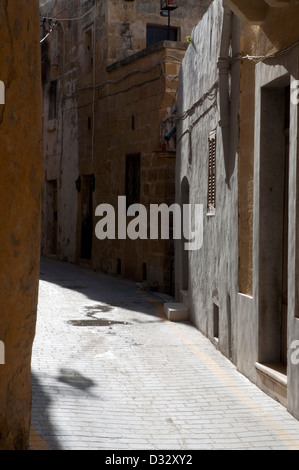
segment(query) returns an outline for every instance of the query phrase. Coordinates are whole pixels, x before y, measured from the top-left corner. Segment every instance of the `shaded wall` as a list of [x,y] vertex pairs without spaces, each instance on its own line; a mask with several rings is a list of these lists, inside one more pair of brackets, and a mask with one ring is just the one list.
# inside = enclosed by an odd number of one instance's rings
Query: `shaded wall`
[[28,442],[31,402],[31,385],[30,372],[31,350],[35,331],[39,264],[40,226],[41,154],[41,109],[39,24],[38,1],[11,0],[0,2],[0,48],[1,78],[6,88],[6,105],[0,105],[0,158],[1,162],[0,185],[0,339],[5,345],[5,365],[0,365],[0,449],[27,449]]
[[[189,184],[190,204],[203,204],[203,247],[197,251],[183,252],[181,240],[176,243],[176,298],[180,301],[182,297],[181,289],[189,291],[189,313],[193,322],[225,355],[235,360],[236,306],[238,253],[237,252],[237,229],[238,225],[237,202],[237,154],[239,77],[238,62],[230,69],[229,62],[230,44],[236,54],[239,37],[239,23],[233,15],[222,7],[222,2],[214,0],[193,33],[193,40],[183,61],[179,83],[179,112],[181,116],[178,133],[178,154],[176,171],[176,198],[179,203],[183,201],[183,185],[186,178]],[[214,190],[216,194],[216,206],[214,212],[208,208],[209,186],[209,155],[211,149],[209,143],[210,138],[216,139],[215,149],[216,177]],[[188,275],[188,286],[185,282]]]
[[[240,10],[234,9],[243,23],[241,47],[243,56],[248,58],[241,61],[239,164],[239,271],[237,365],[239,370],[260,386],[265,391],[286,405],[295,416],[299,417],[298,365],[292,361],[293,343],[297,341],[299,329],[297,292],[298,280],[297,242],[298,218],[297,202],[298,120],[298,104],[290,100],[289,91],[293,81],[298,79],[298,34],[299,6],[294,2],[285,2],[285,7],[279,2],[272,8],[269,2],[259,2],[262,14],[259,19],[244,11],[248,2],[225,0],[227,4],[239,4]],[[282,380],[274,374],[276,370],[282,371]],[[253,61],[252,55],[260,57]],[[271,374],[276,378],[269,381]]]

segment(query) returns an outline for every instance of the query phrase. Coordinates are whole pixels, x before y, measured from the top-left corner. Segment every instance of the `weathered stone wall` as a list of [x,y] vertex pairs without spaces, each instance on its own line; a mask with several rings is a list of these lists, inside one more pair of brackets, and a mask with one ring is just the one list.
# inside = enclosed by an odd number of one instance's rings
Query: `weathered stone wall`
[[31,401],[31,382],[30,373],[31,351],[35,330],[39,267],[41,170],[42,160],[41,137],[41,107],[40,50],[39,38],[40,30],[37,0],[3,0],[0,5],[0,79],[4,82],[6,90],[6,105],[0,105],[0,158],[1,162],[0,181],[0,198],[1,202],[0,221],[0,339],[5,345],[5,365],[0,365],[0,450],[28,449]]
[[[109,21],[108,34],[109,47],[108,58],[110,64],[136,52],[146,47],[146,36],[145,32],[147,24],[167,26],[169,18],[160,16],[160,0],[140,0],[119,2],[118,0],[110,0],[108,3]],[[171,26],[178,28],[178,41],[185,41],[185,36],[191,35],[193,29],[196,24],[194,20],[200,18],[212,0],[206,0],[199,2],[196,0],[180,0],[179,4],[179,8],[171,12]]]
[[[109,68],[108,83],[101,89],[96,110],[97,116],[101,116],[97,123],[96,132],[96,157],[94,165],[97,184],[95,194],[96,204],[109,203],[117,208],[117,197],[125,194],[126,155],[140,153],[140,203],[149,209],[149,204],[173,203],[175,190],[174,182],[175,154],[173,141],[167,145],[166,151],[162,151],[163,136],[171,125],[166,119],[171,116],[171,109],[176,103],[177,76],[185,53],[185,45],[173,43],[162,44],[153,47],[145,53],[141,53],[119,62]],[[121,261],[123,276],[140,282],[147,281],[151,288],[169,291],[170,281],[170,261],[173,255],[173,243],[163,240],[128,240],[102,241],[94,239],[93,266],[112,274],[117,274],[117,260]],[[144,263],[146,266],[147,278],[143,279]]]
[[[228,66],[229,46],[231,34],[238,39],[238,25],[228,12],[224,13],[221,0],[214,0],[193,33],[193,40],[183,61],[179,82],[179,113],[182,118],[179,122],[176,179],[176,196],[178,203],[203,204],[203,241],[201,250],[185,252],[182,241],[176,242],[176,299],[182,301],[181,290],[189,290],[189,313],[194,324],[219,347],[226,356],[235,360],[236,348],[236,308],[238,255],[237,250],[237,229],[238,225],[237,206],[237,150],[236,145],[238,133],[238,88],[239,70]],[[213,213],[208,208],[209,136],[214,130],[216,138],[216,207]],[[232,53],[236,53],[235,38]],[[221,62],[218,70],[217,63],[221,56]],[[231,79],[231,95],[228,84]]]

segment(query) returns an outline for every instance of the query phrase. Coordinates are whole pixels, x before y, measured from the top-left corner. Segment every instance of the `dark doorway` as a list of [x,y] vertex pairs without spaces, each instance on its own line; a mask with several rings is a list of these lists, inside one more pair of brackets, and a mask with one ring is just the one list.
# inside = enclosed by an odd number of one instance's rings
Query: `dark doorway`
[[95,187],[95,178],[93,174],[91,175],[83,175],[81,179],[81,245],[81,258],[83,259],[90,260],[92,255],[93,226],[93,194]]
[[281,322],[281,361],[283,365],[287,366],[287,321],[288,299],[288,232],[289,212],[288,208],[289,202],[289,136],[290,114],[290,86],[285,87],[285,123],[284,127],[285,147],[285,157],[284,180],[284,192],[283,227],[283,252],[282,285],[282,299]]
[[259,225],[259,322],[260,326],[259,345],[259,361],[266,363],[279,363],[286,368],[287,362],[287,320],[288,298],[288,231],[289,213],[288,209],[289,201],[289,127],[290,105],[290,88],[279,81],[262,89],[261,104],[260,189],[259,206],[260,204]]
[[47,219],[46,223],[47,229],[47,254],[57,255],[57,231],[58,217],[57,186],[57,180],[51,180],[47,182],[47,187],[46,185],[47,191],[46,197],[47,211]]

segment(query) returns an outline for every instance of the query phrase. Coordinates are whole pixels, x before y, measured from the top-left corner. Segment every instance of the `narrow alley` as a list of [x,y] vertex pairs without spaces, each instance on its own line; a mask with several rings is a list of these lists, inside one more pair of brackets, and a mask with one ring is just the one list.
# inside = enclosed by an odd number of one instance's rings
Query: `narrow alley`
[[299,422],[288,413],[284,407],[265,394],[236,370],[235,366],[229,361],[190,323],[171,323],[163,316],[163,302],[169,300],[167,296],[141,290],[136,283],[108,276],[74,265],[43,259],[41,265],[37,326],[32,359],[33,402],[31,425],[31,449],[76,450],[146,450],[181,449],[211,450],[230,449],[299,449]]

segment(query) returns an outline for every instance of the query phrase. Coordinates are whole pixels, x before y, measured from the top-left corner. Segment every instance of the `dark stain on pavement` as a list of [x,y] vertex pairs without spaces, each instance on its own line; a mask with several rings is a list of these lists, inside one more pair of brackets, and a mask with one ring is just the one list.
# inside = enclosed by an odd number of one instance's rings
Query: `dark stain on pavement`
[[[77,320],[69,320],[68,323],[74,326],[84,326],[82,327],[91,326],[98,326],[102,327],[116,325],[130,325],[134,323],[124,321],[120,321],[95,317],[87,320],[83,319]],[[110,306],[98,304],[91,306],[85,306],[86,317],[93,317],[99,313],[106,313],[112,310]]]
[[94,319],[90,320],[69,320],[68,323],[73,325],[74,326],[109,326],[118,324],[125,325],[129,325],[133,323],[131,323],[123,321],[119,321],[103,319]]

